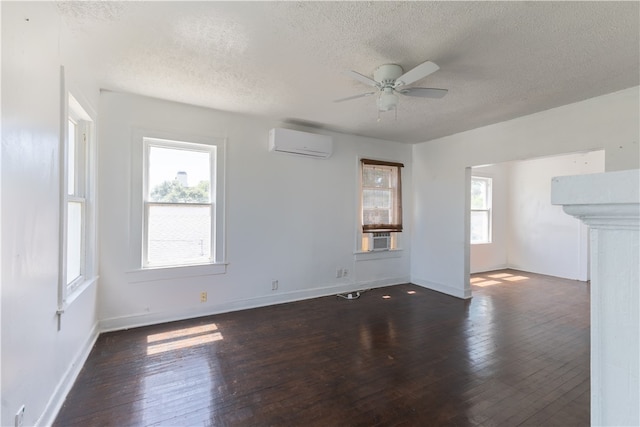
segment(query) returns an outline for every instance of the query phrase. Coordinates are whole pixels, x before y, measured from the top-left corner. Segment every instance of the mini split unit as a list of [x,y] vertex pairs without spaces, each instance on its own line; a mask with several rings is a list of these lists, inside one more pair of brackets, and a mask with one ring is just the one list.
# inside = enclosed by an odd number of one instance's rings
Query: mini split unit
[[332,153],[333,142],[330,136],[316,134],[304,132],[281,128],[275,128],[270,130],[269,137],[269,151],[281,153],[293,154],[303,156],[317,158],[328,158]]

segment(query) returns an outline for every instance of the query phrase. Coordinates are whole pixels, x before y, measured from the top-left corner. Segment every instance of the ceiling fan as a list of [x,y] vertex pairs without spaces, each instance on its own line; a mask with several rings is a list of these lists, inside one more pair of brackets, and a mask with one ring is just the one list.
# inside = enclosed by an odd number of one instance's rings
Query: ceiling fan
[[335,100],[334,102],[341,102],[373,95],[378,93],[378,98],[377,103],[379,112],[395,110],[399,99],[396,93],[407,96],[430,98],[441,98],[447,94],[448,90],[444,89],[415,87],[403,87],[417,81],[433,73],[439,69],[438,65],[430,61],[427,61],[404,73],[402,66],[395,64],[387,64],[379,66],[373,73],[373,79],[354,71],[348,71],[345,74],[367,85],[377,88],[376,91],[364,93]]

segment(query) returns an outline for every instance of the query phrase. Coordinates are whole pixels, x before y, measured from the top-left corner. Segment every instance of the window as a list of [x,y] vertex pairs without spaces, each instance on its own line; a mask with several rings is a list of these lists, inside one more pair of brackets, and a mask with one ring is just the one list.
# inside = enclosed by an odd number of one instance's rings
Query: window
[[75,98],[69,93],[67,114],[65,121],[61,160],[62,164],[61,193],[61,251],[60,286],[60,308],[67,304],[74,292],[84,283],[95,276],[94,263],[95,222],[92,216],[93,208],[93,191],[94,181],[93,172],[91,167],[93,155],[92,142],[92,121],[90,117]]
[[471,178],[471,195],[470,230],[470,243],[474,244],[491,243],[491,210],[492,188],[492,179],[484,177],[474,177]]
[[374,250],[370,242],[374,232],[378,238],[385,236],[377,233],[389,233],[389,250],[396,247],[397,232],[401,232],[403,228],[402,219],[402,202],[401,169],[404,164],[366,159],[361,159],[361,212],[362,240],[361,247],[363,251]]
[[85,158],[86,134],[83,129],[82,122],[71,117],[68,122],[67,161],[67,209],[66,260],[66,285],[69,286],[82,276],[83,268],[84,238],[86,222],[84,216],[86,209],[86,201],[84,194]]
[[210,264],[216,260],[216,178],[217,146],[152,138],[144,138],[145,163],[144,176],[144,200],[143,267],[147,268]]

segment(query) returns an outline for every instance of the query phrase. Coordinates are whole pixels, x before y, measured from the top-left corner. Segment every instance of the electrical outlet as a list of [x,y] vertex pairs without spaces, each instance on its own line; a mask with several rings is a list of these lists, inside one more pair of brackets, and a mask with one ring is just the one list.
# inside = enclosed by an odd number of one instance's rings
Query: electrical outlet
[[24,423],[24,421],[25,405],[22,405],[18,411],[15,416],[15,427],[23,427]]
[[272,280],[272,290],[277,290],[279,285],[279,281],[277,280]]
[[207,302],[207,292],[201,292],[200,297],[200,302],[202,303]]
[[338,268],[336,271],[336,278],[342,278],[343,276],[343,270],[342,268]]
[[347,277],[348,275],[348,269],[344,268],[343,271],[343,277]]

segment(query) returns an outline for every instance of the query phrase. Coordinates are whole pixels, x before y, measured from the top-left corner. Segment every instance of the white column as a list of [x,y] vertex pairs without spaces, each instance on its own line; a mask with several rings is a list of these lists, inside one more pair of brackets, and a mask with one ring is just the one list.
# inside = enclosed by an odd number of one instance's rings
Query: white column
[[629,170],[609,173],[553,178],[551,200],[553,205],[562,205],[565,212],[581,220],[590,226],[591,282],[591,424],[598,426],[640,426],[640,214],[640,170]]

